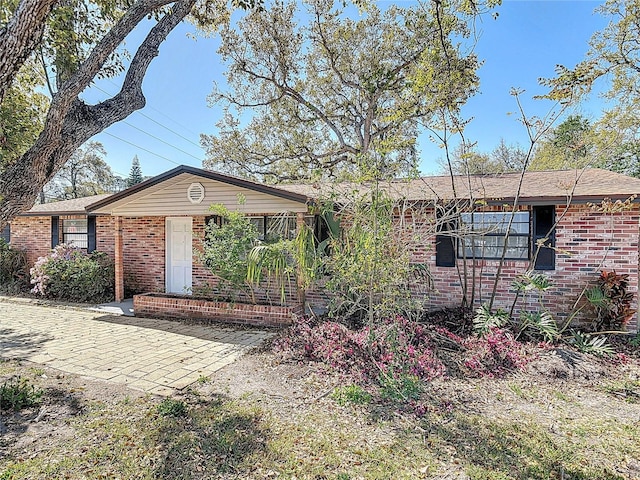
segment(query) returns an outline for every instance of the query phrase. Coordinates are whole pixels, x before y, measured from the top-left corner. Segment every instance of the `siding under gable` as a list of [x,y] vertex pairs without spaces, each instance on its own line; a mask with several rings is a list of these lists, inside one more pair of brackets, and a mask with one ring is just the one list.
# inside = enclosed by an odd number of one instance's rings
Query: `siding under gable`
[[[120,216],[147,216],[206,215],[209,210],[209,206],[213,204],[222,204],[231,210],[237,210],[253,214],[272,214],[286,211],[293,212],[307,212],[307,205],[302,203],[214,180],[208,179],[191,174],[183,173],[158,185],[149,188],[94,211],[94,213],[107,213]],[[191,203],[187,197],[187,190],[191,184],[196,182],[202,184],[205,190],[204,200],[198,204]],[[239,195],[244,198],[244,204],[239,204],[238,199]]]

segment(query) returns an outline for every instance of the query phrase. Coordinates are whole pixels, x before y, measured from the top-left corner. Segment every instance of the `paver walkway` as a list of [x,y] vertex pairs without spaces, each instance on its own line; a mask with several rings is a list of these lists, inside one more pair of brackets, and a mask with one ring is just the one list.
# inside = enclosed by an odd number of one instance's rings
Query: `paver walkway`
[[250,348],[258,345],[273,334],[260,330],[241,330],[228,327],[188,325],[172,321],[115,316],[102,313],[33,305],[0,302],[0,358],[20,358],[43,364],[70,373],[126,384],[131,387],[158,394],[169,394],[175,389],[182,389],[202,376],[206,376],[231,363]]

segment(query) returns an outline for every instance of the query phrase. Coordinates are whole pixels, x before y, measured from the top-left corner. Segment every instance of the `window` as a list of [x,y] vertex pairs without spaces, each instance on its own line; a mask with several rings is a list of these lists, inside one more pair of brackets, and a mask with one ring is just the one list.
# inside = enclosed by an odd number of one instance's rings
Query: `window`
[[211,224],[212,223],[218,226],[222,226],[223,220],[222,216],[217,215],[214,215],[210,216],[206,216],[204,220],[205,222],[205,227]]
[[265,227],[266,229],[266,236],[267,240],[277,240],[279,239],[290,240],[295,238],[297,233],[297,221],[296,217],[279,215],[277,216],[271,216],[265,217],[266,223]]
[[3,242],[8,243],[10,243],[10,225],[8,224],[1,230],[0,231],[0,239],[5,241]]
[[[272,242],[283,239],[287,240],[291,240],[295,238],[297,234],[297,217],[284,215],[275,215],[273,216],[246,216],[246,218],[251,224],[255,226],[258,233],[259,240]],[[219,216],[207,216],[205,219],[205,225],[209,225],[212,222],[219,226],[223,225],[224,219]],[[313,226],[314,217],[306,217],[304,221]]]
[[88,248],[88,223],[87,219],[63,219],[63,243],[70,244],[80,248]]
[[[511,212],[476,212],[460,214],[460,218],[464,229],[468,234],[458,242],[458,257],[493,259],[500,259],[502,255]],[[529,211],[521,211],[513,214],[513,219],[507,240],[506,259],[525,260],[529,258]]]

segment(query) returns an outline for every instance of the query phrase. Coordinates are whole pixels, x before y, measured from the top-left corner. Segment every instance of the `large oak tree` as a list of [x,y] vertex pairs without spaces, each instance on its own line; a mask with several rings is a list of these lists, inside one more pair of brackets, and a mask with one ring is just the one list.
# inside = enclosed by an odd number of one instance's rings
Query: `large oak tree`
[[301,4],[284,0],[263,11],[255,11],[235,25],[223,29],[220,53],[227,66],[227,86],[216,89],[210,98],[213,106],[223,106],[225,114],[218,126],[218,134],[202,136],[207,152],[206,166],[267,181],[295,181],[341,176],[364,167],[379,176],[392,176],[412,170],[417,164],[417,137],[424,126],[436,127],[442,109],[457,110],[476,91],[478,62],[471,49],[465,52],[464,37],[470,33],[463,9],[471,4],[456,4],[434,1],[407,8],[392,5],[383,11],[370,4],[356,20],[348,18],[345,10],[329,0],[311,0]]

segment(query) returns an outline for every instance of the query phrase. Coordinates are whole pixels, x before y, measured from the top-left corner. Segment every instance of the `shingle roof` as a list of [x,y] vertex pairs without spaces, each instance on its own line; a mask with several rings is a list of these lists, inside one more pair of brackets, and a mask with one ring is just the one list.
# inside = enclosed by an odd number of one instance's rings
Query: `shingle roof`
[[35,205],[29,210],[21,215],[31,216],[47,215],[61,215],[86,214],[86,207],[91,204],[107,198],[114,194],[102,194],[85,197],[61,201]]
[[[572,193],[573,201],[598,201],[604,198],[625,199],[634,195],[640,196],[640,179],[601,169],[526,172],[523,179],[520,195],[521,203],[534,203],[554,201],[564,202]],[[383,183],[382,185],[395,199],[420,200],[449,200],[455,198],[466,198],[483,199],[489,202],[500,202],[513,200],[520,181],[520,173],[461,176],[454,177],[455,194],[450,176],[430,176],[407,181],[395,181]],[[274,187],[263,186],[257,183],[205,171],[207,175],[223,181],[231,179],[235,182],[255,188],[259,188],[267,193],[285,195],[290,191],[295,199],[316,198],[332,193],[345,194],[355,189],[362,192],[371,187],[367,184],[341,183],[336,185],[328,184],[285,184]],[[88,206],[103,205],[110,196],[116,199],[124,193],[118,194],[105,194],[37,205],[21,215],[28,216],[86,214]],[[189,166],[189,171],[201,171]],[[166,173],[158,177],[167,178]],[[178,169],[170,171],[173,175]]]
[[[627,176],[606,170],[596,169],[526,172],[523,179],[519,197],[522,203],[534,203],[546,201],[565,201],[570,196],[576,201],[598,201],[605,198],[624,199],[634,195],[640,195],[640,179]],[[452,181],[451,176],[430,176],[407,181],[395,181],[383,183],[382,187],[394,198],[412,200],[449,200],[455,198],[464,198],[483,199],[489,202],[499,202],[513,200],[518,189],[521,177],[519,173],[455,176]],[[325,185],[281,185],[280,188],[315,197],[327,194],[331,191],[344,194],[354,189],[363,191],[370,187],[366,184],[361,185],[344,183],[337,186]]]

